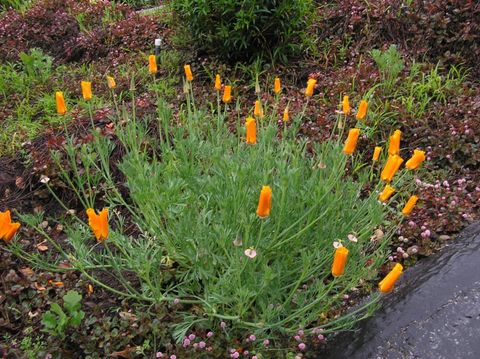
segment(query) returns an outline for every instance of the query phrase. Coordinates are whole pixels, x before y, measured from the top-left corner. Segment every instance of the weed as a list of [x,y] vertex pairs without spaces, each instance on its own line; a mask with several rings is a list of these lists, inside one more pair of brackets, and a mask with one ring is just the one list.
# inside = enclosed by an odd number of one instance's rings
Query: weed
[[70,290],[63,298],[63,310],[58,303],[52,303],[50,311],[45,312],[42,317],[42,323],[47,333],[64,338],[67,328],[77,328],[86,314],[81,309],[81,301],[82,297],[77,291]]
[[380,70],[386,91],[391,91],[395,85],[399,75],[405,67],[404,62],[401,55],[398,51],[396,45],[390,45],[387,51],[382,51],[375,49],[371,51],[371,55]]
[[42,353],[43,354],[44,354],[46,350],[46,346],[44,342],[39,338],[34,339],[33,340],[31,336],[25,336],[22,340],[20,344],[20,348],[23,352],[27,359],[38,359]]

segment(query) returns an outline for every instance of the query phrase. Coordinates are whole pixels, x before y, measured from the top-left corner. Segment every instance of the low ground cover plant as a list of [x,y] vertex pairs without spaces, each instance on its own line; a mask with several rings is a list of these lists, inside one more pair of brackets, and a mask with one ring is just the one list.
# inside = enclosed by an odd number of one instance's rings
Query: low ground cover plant
[[[49,214],[20,215],[22,223],[40,233],[57,252],[57,257],[23,251],[21,243],[12,239],[20,224],[11,221],[10,212],[2,213],[2,235],[10,251],[39,267],[51,270],[66,267],[80,272],[85,280],[118,296],[144,304],[164,304],[173,308],[178,319],[171,324],[171,336],[187,350],[200,350],[206,347],[190,346],[189,331],[207,332],[220,327],[236,338],[248,332],[252,356],[282,348],[282,338],[299,332],[321,335],[349,328],[357,321],[371,314],[381,296],[377,293],[353,312],[345,312],[344,297],[359,291],[370,291],[387,256],[391,236],[405,216],[409,215],[417,200],[413,173],[425,158],[423,151],[416,151],[401,171],[403,159],[398,156],[401,132],[396,130],[390,139],[388,148],[376,147],[372,162],[365,164],[356,150],[362,128],[368,128],[368,102],[362,99],[354,116],[347,96],[343,99],[342,110],[336,119],[334,132],[329,140],[313,143],[297,137],[298,127],[305,121],[304,112],[290,114],[288,108],[278,108],[278,95],[272,103],[255,102],[252,117],[236,119],[233,132],[226,120],[233,105],[231,85],[222,85],[219,75],[215,82],[218,102],[206,108],[196,108],[192,87],[194,77],[188,65],[184,85],[187,105],[175,115],[164,100],[159,99],[156,118],[138,118],[134,112],[116,111],[115,141],[93,130],[90,141],[76,148],[72,139],[66,141],[64,150],[52,153],[61,179],[77,196],[87,212],[60,221],[66,236],[62,241],[52,238],[40,225]],[[121,147],[124,155],[116,167],[125,178],[122,186],[113,181],[110,158],[115,147]],[[399,263],[379,285],[379,292],[389,292],[402,271]],[[69,113],[63,93],[57,92],[56,98],[59,117]],[[91,106],[93,96],[91,82],[82,82],[83,99]],[[308,99],[312,97],[316,80],[310,79],[305,92]],[[149,70],[153,76],[157,71],[155,57],[151,55]],[[281,93],[281,79],[275,79],[274,93]],[[346,124],[357,120],[357,128],[345,129]],[[306,343],[299,343],[298,350],[305,351]],[[110,77],[109,84],[113,92],[116,86]],[[43,178],[48,188],[50,179]]]

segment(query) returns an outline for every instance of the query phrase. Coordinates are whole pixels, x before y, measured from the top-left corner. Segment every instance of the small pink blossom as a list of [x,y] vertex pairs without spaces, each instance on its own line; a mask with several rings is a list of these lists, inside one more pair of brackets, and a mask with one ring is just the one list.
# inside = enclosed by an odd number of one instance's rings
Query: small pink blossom
[[353,234],[349,234],[347,237],[349,241],[350,240],[352,242],[357,243],[358,241],[357,236],[356,238]]
[[207,334],[207,337],[210,338],[215,334],[211,331],[210,330]]
[[298,348],[302,351],[304,351],[306,349],[306,345],[304,343],[300,343],[298,346]]
[[430,237],[431,233],[430,230],[427,229],[421,233],[421,235],[423,238],[427,238]]
[[338,241],[334,241],[333,243],[333,247],[336,249],[343,247],[342,243]]
[[257,255],[257,253],[255,249],[253,248],[249,248],[245,250],[244,253],[246,256],[252,259],[256,257]]

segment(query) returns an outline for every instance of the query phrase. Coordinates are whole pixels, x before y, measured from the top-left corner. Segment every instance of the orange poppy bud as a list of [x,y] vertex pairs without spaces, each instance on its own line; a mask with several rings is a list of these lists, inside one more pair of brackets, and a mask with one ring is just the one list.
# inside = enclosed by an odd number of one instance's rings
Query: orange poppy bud
[[331,272],[334,277],[336,277],[341,276],[344,272],[344,270],[346,263],[349,251],[345,247],[341,247],[336,249],[334,256]]
[[4,211],[6,212],[0,212],[0,239],[2,239],[7,242],[11,241],[21,225],[17,222],[12,222],[11,218],[11,214],[9,210]]
[[219,74],[217,74],[215,80],[215,89],[218,91],[222,90],[221,89],[221,78]]
[[394,176],[399,169],[401,165],[404,161],[401,157],[397,155],[392,155],[394,156],[389,156],[389,157],[381,174],[381,179],[384,181],[391,182]]
[[57,114],[64,115],[67,111],[67,110],[63,93],[58,91],[55,95],[56,98]]
[[108,209],[104,208],[97,216],[94,209],[88,208],[86,212],[88,217],[89,222],[89,226],[90,226],[95,236],[98,241],[102,241],[107,239],[109,230],[108,223]]
[[373,161],[378,161],[380,155],[382,150],[382,147],[376,146],[374,150],[373,159],[372,157]]
[[402,211],[402,214],[406,216],[410,215],[412,211],[418,200],[418,198],[416,195],[412,195],[407,202],[404,207]]
[[406,168],[410,170],[416,170],[425,159],[425,152],[420,150],[414,150],[414,154],[413,155],[406,163]]
[[91,82],[85,81],[81,81],[82,97],[83,95],[84,100],[88,101],[92,99],[92,93]]
[[350,114],[351,110],[351,108],[349,102],[349,96],[345,96],[343,97],[342,106],[342,112],[346,115]]
[[395,283],[401,275],[403,271],[403,267],[401,264],[397,263],[394,267],[385,277],[379,284],[379,288],[380,292],[385,293],[389,293],[393,288]]
[[110,76],[107,76],[107,83],[109,88],[112,89],[116,88],[116,83],[114,78]]
[[90,296],[91,296],[92,293],[93,295],[94,290],[92,285],[90,284],[88,284],[87,287],[87,295]]
[[149,55],[149,73],[152,74],[156,74],[158,70],[157,65],[156,56],[154,55]]
[[360,129],[356,128],[354,128],[349,130],[349,133],[344,146],[343,152],[346,154],[351,155],[355,151],[357,144],[360,132]]
[[256,122],[254,118],[249,117],[246,121],[246,143],[249,144],[256,144]]
[[276,77],[278,78],[275,78],[274,83],[274,90],[275,94],[279,94],[281,91],[281,82],[280,78]]
[[314,79],[309,79],[307,83],[307,87],[305,91],[305,95],[308,97],[312,97],[314,92],[315,86],[317,81]]
[[380,201],[385,202],[390,198],[395,191],[395,189],[389,185],[387,184],[384,189],[380,194],[379,197]]
[[399,154],[400,146],[401,135],[401,131],[400,130],[396,130],[392,136],[390,136],[389,149],[389,151],[388,151],[390,155],[394,155]]
[[264,218],[270,216],[272,191],[270,186],[263,186],[260,195],[257,210],[256,212],[259,217]]
[[284,110],[283,116],[283,120],[284,122],[288,122],[289,120],[289,110],[288,105]]
[[223,99],[222,99],[224,103],[228,103],[231,102],[232,97],[231,96],[231,86],[227,85],[224,88]]
[[258,100],[256,100],[255,103],[254,112],[254,116],[261,118],[263,118],[264,114],[263,113],[263,109],[260,101]]
[[356,115],[356,119],[359,120],[364,120],[366,116],[368,107],[368,102],[365,100],[361,100],[358,111]]
[[190,65],[185,65],[184,68],[185,74],[187,81],[191,81],[193,80],[193,76]]

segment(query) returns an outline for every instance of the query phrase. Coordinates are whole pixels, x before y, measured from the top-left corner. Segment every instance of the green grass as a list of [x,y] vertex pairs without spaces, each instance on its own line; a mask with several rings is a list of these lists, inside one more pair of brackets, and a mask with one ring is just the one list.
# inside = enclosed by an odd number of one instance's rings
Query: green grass
[[40,50],[32,49],[28,54],[20,53],[20,63],[8,63],[0,65],[0,105],[10,109],[8,116],[4,114],[5,118],[2,124],[3,128],[0,134],[0,156],[11,154],[19,148],[24,141],[31,140],[45,130],[45,126],[53,126],[63,123],[63,118],[53,115],[55,108],[55,102],[50,90],[53,83],[57,82],[56,78],[66,70],[64,66],[54,67],[52,58],[43,54]]

